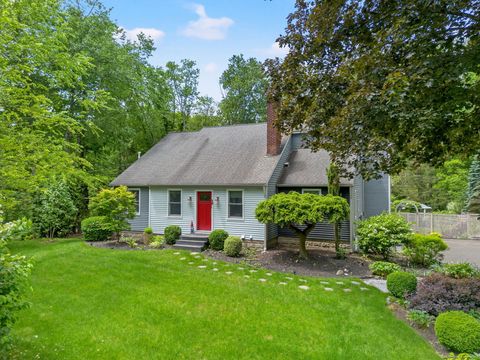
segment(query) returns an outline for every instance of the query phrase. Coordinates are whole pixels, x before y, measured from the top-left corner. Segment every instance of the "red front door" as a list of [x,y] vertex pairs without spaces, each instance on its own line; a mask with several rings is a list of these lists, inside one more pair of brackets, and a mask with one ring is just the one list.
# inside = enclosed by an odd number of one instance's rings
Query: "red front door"
[[197,192],[197,230],[211,230],[211,219],[212,197],[212,192]]

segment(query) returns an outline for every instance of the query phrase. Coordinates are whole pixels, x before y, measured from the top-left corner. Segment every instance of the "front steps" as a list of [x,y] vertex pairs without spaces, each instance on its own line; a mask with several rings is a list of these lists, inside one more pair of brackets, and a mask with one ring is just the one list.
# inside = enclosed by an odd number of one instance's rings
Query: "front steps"
[[180,250],[187,250],[193,252],[200,252],[206,247],[208,240],[209,233],[195,233],[191,234],[182,234],[180,239],[176,243],[173,247]]

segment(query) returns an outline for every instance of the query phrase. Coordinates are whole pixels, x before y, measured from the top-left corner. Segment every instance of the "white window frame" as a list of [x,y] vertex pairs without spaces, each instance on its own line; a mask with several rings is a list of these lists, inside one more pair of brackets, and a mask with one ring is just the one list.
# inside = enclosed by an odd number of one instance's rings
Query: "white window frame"
[[307,193],[311,193],[311,191],[316,191],[319,193],[316,195],[322,195],[322,189],[318,188],[302,188],[302,194]]
[[128,190],[129,191],[133,193],[134,191],[138,191],[138,212],[136,212],[137,217],[141,212],[141,189],[139,188],[127,188]]
[[[169,218],[182,218],[183,214],[183,203],[182,199],[183,193],[182,189],[167,189],[167,214]],[[179,215],[175,214],[170,214],[170,191],[179,191],[180,193],[180,213]]]
[[[244,221],[245,208],[245,204],[244,197],[245,199],[244,193],[244,189],[227,189],[226,192],[226,204],[227,220],[232,221]],[[240,217],[231,217],[230,215],[229,208],[230,210],[229,193],[231,191],[240,191],[242,194],[242,216]]]

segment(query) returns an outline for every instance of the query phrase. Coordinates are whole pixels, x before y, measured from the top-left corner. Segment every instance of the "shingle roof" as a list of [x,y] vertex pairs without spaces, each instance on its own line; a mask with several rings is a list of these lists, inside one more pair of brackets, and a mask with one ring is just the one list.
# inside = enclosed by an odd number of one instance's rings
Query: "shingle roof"
[[197,132],[170,133],[115,179],[110,185],[115,186],[120,185],[135,186],[164,185],[265,185],[269,179],[278,160],[279,156],[266,156],[266,123],[204,128]]
[[[326,172],[330,162],[330,156],[324,149],[317,152],[313,152],[309,149],[299,149],[292,152],[288,160],[289,166],[284,168],[283,173],[278,183],[278,186],[328,186],[328,181]],[[353,180],[342,178],[340,180],[341,185],[346,186],[353,185]]]

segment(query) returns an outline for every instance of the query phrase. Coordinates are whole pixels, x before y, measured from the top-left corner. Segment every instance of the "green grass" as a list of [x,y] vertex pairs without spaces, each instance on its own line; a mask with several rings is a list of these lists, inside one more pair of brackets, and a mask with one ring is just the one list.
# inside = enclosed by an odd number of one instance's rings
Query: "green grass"
[[[30,309],[23,311],[14,329],[14,348],[13,359],[327,359],[439,359],[432,347],[404,323],[396,319],[385,306],[385,296],[373,288],[363,292],[347,278],[341,286],[333,279],[301,278],[293,275],[294,280],[284,280],[287,275],[260,269],[254,273],[249,272],[253,268],[238,269],[241,265],[228,264],[197,258],[186,252],[176,254],[172,251],[124,251],[94,248],[77,239],[50,242],[41,240],[12,243],[12,251],[33,257],[35,266],[31,281],[33,291],[28,295],[32,305]],[[308,285],[310,290],[300,290],[298,285]],[[333,288],[333,292],[324,291],[325,286]],[[351,293],[344,292],[342,288],[351,288]],[[286,281],[288,285],[279,285],[279,281]],[[259,278],[268,279],[264,284]],[[325,279],[330,285],[321,284]],[[205,264],[206,269],[197,268]],[[219,272],[211,271],[215,266]]]

